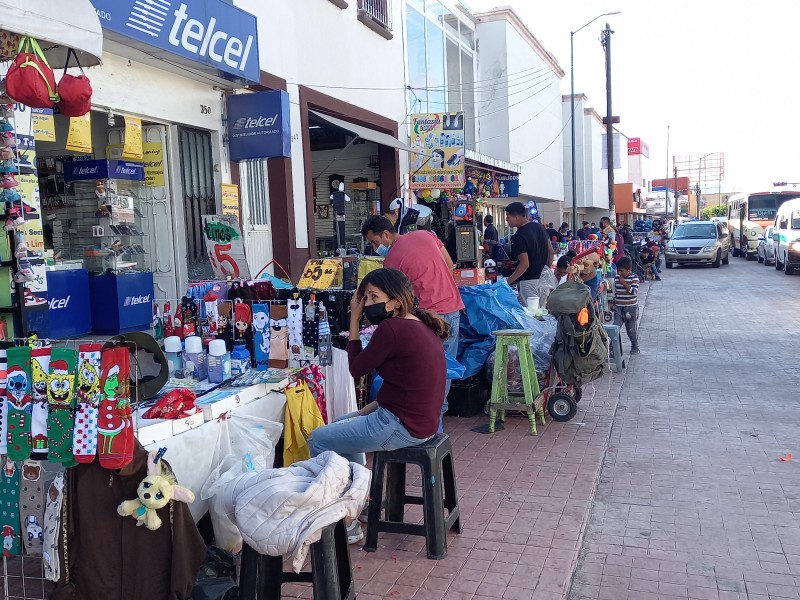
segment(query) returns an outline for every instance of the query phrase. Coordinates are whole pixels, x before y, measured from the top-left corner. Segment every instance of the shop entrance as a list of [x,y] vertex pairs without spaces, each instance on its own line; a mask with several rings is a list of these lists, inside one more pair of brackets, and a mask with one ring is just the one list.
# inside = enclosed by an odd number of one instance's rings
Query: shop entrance
[[213,273],[207,252],[203,232],[202,215],[217,214],[216,206],[211,137],[210,132],[186,127],[179,127],[181,172],[183,188],[183,200],[186,230],[188,273],[190,281],[199,281],[213,278]]

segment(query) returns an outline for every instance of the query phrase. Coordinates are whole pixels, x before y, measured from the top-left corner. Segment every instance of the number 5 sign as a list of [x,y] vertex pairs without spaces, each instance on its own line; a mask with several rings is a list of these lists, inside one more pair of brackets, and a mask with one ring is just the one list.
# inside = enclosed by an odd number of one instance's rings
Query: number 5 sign
[[226,215],[203,215],[204,233],[208,253],[215,277],[222,280],[229,279],[250,279],[250,274],[245,255],[241,233],[237,218]]

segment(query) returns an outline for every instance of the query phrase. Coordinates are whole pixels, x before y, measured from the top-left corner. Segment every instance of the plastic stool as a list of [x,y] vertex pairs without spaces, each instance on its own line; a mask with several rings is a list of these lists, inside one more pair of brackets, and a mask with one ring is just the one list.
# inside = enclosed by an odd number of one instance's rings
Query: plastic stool
[[621,327],[614,324],[603,324],[603,327],[610,341],[609,348],[609,358],[608,362],[614,364],[617,372],[621,372],[625,366],[621,344]]
[[[530,428],[533,435],[537,435],[536,420],[536,415],[539,414],[542,426],[545,424],[544,410],[541,406],[537,409],[535,405],[535,399],[541,394],[529,342],[530,330],[509,330],[492,331],[496,338],[496,346],[491,397],[489,405],[489,432],[493,434],[499,410],[503,419],[506,410],[518,410],[527,412],[530,424]],[[509,346],[517,347],[524,394],[524,402],[508,402],[511,396],[508,392],[507,370],[509,358]]]
[[246,600],[277,600],[281,598],[281,589],[283,584],[292,582],[313,583],[313,599],[318,600],[355,600],[355,589],[352,573],[346,529],[343,520],[323,528],[320,540],[312,544],[310,548],[312,571],[297,573],[283,571],[283,557],[262,555],[245,543],[243,547],[239,591],[239,598]]
[[[456,480],[451,443],[448,434],[438,433],[434,437],[420,445],[392,451],[381,451],[374,454],[366,539],[363,549],[369,552],[377,551],[378,535],[380,531],[425,537],[428,559],[444,559],[447,555],[447,531],[454,529],[461,534],[460,512],[458,504]],[[406,464],[417,464],[422,470],[422,497],[406,495]],[[404,518],[405,507],[409,503],[423,506],[423,524],[405,523]],[[386,478],[386,495],[385,502],[386,520],[381,520],[384,484]]]

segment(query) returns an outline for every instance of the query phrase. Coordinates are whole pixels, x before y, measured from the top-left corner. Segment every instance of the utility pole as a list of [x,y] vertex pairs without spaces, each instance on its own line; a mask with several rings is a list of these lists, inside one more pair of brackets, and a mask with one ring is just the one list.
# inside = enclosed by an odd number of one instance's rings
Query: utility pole
[[670,131],[670,127],[668,124],[667,135],[666,149],[667,161],[667,166],[665,178],[665,209],[664,207],[665,225],[669,215],[668,200],[668,194],[669,188],[668,184],[669,176],[669,151]]
[[679,216],[678,187],[678,169],[673,160],[674,187],[675,204],[674,211],[674,217],[676,224]]
[[[611,34],[614,33],[607,22],[605,28],[601,33],[601,42],[605,52],[606,82],[607,106],[605,122],[607,133],[607,153],[609,212],[609,216],[615,223],[616,219],[614,197],[614,152],[613,125],[615,121],[612,110],[611,77]],[[620,121],[616,118],[616,122]]]

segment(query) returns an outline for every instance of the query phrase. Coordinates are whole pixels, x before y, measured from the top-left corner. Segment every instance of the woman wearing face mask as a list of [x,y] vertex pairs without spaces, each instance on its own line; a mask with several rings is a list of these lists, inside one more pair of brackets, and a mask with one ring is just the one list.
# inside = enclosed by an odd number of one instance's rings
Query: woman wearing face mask
[[[365,464],[363,452],[391,450],[417,445],[426,441],[436,434],[443,402],[446,372],[445,354],[441,339],[447,339],[449,326],[435,313],[414,308],[413,285],[401,271],[383,268],[370,272],[362,281],[351,302],[350,341],[347,346],[350,372],[355,379],[376,370],[384,380],[375,402],[330,424],[314,430],[308,442],[313,457],[329,449],[353,461]],[[367,347],[363,349],[359,334],[362,315],[377,327]]]

